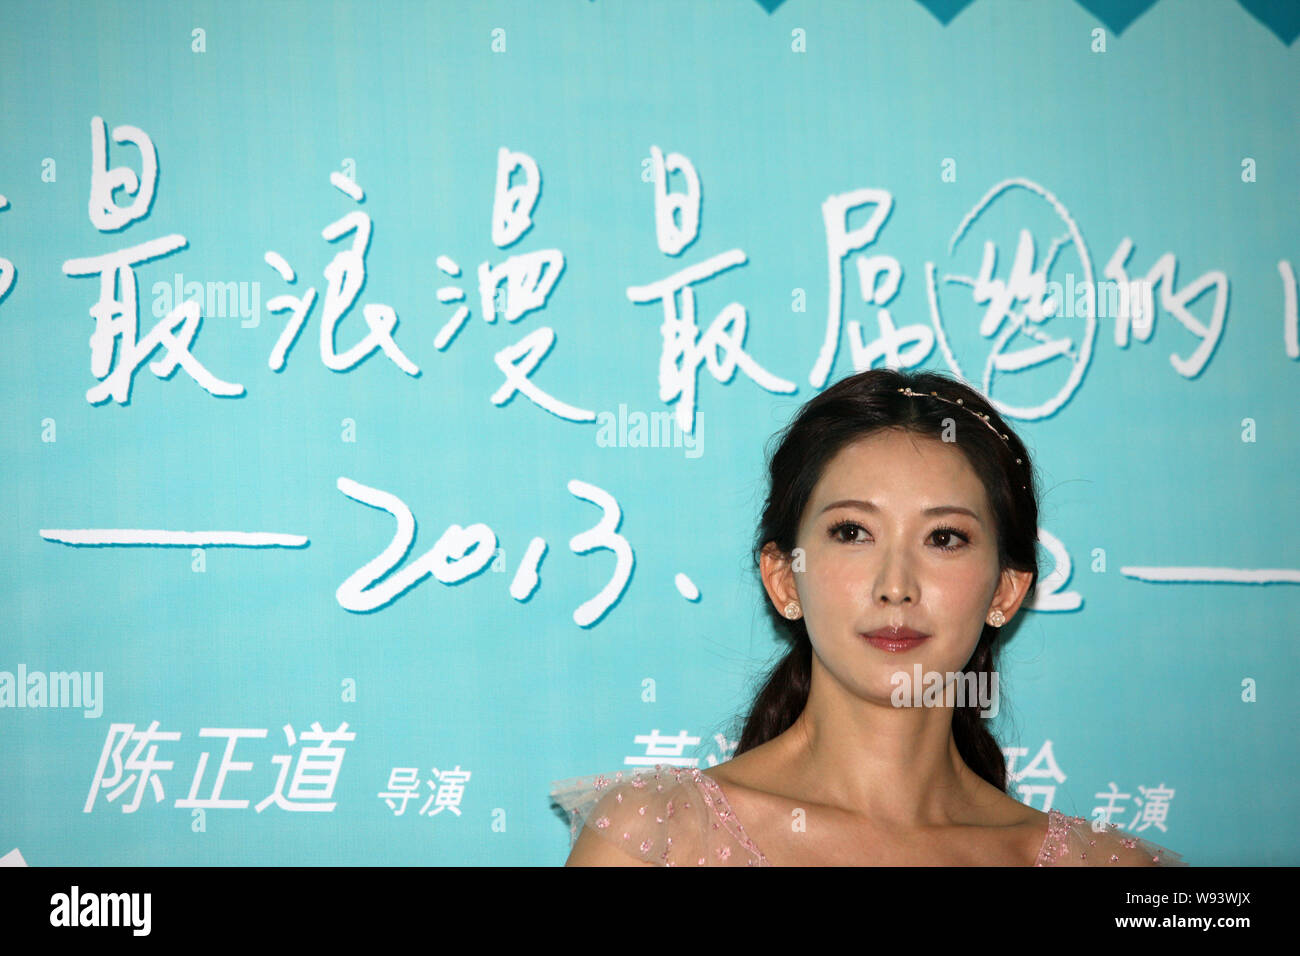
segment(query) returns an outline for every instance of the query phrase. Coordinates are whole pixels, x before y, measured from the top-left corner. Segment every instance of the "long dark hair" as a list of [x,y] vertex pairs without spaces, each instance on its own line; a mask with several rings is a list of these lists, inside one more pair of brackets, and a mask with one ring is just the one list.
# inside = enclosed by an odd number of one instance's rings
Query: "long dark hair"
[[[844,446],[882,428],[899,428],[941,440],[947,435],[961,435],[956,443],[982,482],[994,514],[1000,570],[1013,569],[1032,573],[1026,604],[1037,586],[1038,497],[1030,457],[1022,442],[981,393],[948,375],[926,371],[909,373],[888,369],[873,369],[844,378],[807,402],[789,425],[772,437],[778,447],[768,455],[769,490],[751,555],[756,570],[763,548],[770,542],[790,557],[803,513],[826,466]],[[735,755],[739,755],[785,732],[803,712],[811,686],[812,648],[805,621],[783,618],[764,593],[764,603],[777,631],[793,645],[767,677],[750,710]],[[954,708],[953,734],[960,757],[978,775],[1005,793],[1006,765],[996,738],[979,715],[978,701]],[[996,669],[997,653],[1009,635],[986,623],[965,671],[986,677]],[[999,434],[974,419],[973,414],[986,415]],[[899,392],[905,387],[924,395],[916,398]],[[960,399],[967,411],[950,404]]]

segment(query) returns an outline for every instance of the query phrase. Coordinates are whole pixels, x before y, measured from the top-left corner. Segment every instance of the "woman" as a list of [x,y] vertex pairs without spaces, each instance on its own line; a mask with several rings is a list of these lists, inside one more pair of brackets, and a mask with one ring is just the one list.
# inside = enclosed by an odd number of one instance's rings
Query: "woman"
[[[1177,865],[1179,855],[1114,828],[1029,807],[1008,794],[1004,756],[980,713],[996,713],[996,656],[1009,622],[1032,594],[1038,577],[1036,488],[1029,455],[1019,438],[979,393],[945,375],[877,369],[847,377],[810,400],[781,434],[769,466],[770,487],[753,552],[774,621],[793,646],[768,678],[751,709],[734,758],[706,771],[659,767],[647,772],[583,778],[557,785],[551,794],[569,812],[575,840],[568,865]],[[986,696],[954,693],[975,686]],[[923,675],[930,694],[912,685]]]

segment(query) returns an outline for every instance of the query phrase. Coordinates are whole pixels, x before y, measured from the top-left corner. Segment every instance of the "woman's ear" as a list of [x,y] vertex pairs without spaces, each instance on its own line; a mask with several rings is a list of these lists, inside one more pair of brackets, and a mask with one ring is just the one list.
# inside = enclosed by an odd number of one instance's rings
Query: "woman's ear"
[[1008,624],[1024,602],[1033,576],[1031,572],[1012,569],[1005,569],[1000,576],[999,584],[993,599],[992,607],[1001,610]]
[[790,601],[800,601],[795,582],[795,571],[790,556],[781,551],[775,541],[769,541],[764,545],[760,555],[760,570],[765,590],[779,613],[784,617],[784,609]]

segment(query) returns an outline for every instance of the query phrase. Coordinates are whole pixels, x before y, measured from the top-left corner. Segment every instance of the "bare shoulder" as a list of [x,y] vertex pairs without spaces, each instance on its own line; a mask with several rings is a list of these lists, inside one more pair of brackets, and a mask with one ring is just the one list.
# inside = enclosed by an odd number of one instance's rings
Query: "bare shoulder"
[[769,742],[702,771],[720,785],[755,794],[773,792],[779,790],[778,784],[786,775],[782,767],[775,765],[772,752],[774,741]]
[[1038,863],[1050,838],[1052,823],[1051,814],[1036,809],[1013,798],[1008,798],[1013,800],[1021,810],[1023,821],[1016,830],[1023,836],[1020,845],[1023,860],[1031,866]]
[[982,788],[972,806],[972,815],[967,824],[969,847],[974,859],[982,861],[979,865],[1031,866],[1039,862],[1052,833],[1052,816],[1035,808],[998,789],[990,784]]
[[729,808],[748,824],[758,824],[762,816],[778,794],[781,777],[766,766],[750,752],[701,771],[723,790],[723,799],[727,801]]
[[721,790],[724,811],[742,832],[751,849],[764,858],[789,856],[787,842],[791,838],[791,809],[797,807],[809,808],[814,805],[796,792],[787,773],[770,758],[770,750],[764,745],[703,771]]

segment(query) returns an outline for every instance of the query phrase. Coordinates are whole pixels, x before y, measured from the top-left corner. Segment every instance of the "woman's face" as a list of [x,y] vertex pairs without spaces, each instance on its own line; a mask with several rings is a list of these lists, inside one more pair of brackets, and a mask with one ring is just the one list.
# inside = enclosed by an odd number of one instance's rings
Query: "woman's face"
[[[1029,585],[1027,572],[999,573],[995,522],[981,481],[955,445],[912,433],[893,429],[878,431],[845,447],[827,466],[802,516],[793,563],[764,557],[764,579],[779,611],[790,598],[800,602],[815,655],[836,680],[859,697],[888,702],[894,687],[890,677],[900,669],[912,675],[914,665],[946,675],[960,671],[972,655],[987,617],[995,606],[1010,620]],[[890,626],[904,626],[931,636],[908,650],[889,650],[870,644],[862,634]]]

